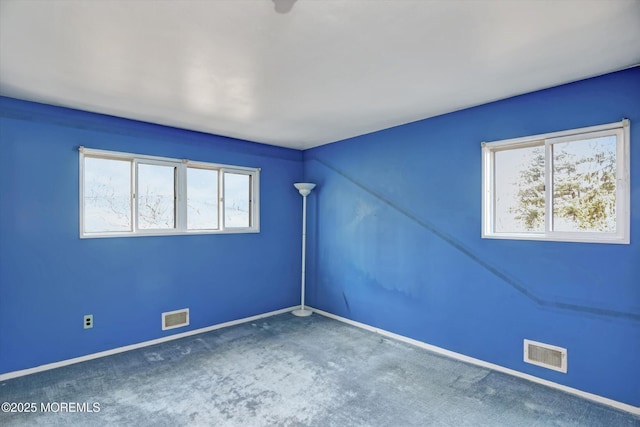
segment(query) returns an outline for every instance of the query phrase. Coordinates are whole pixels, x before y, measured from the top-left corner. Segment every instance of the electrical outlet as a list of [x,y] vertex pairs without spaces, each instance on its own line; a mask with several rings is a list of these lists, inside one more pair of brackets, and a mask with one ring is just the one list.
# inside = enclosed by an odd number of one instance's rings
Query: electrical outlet
[[89,314],[84,316],[84,329],[88,329],[93,327],[93,315]]

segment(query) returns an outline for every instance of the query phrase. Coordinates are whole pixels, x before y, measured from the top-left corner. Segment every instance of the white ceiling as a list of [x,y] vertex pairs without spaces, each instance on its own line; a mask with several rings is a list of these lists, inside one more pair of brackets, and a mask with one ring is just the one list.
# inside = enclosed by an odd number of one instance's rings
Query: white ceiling
[[0,0],[0,94],[8,96],[276,145],[304,149],[527,92],[610,72],[640,63],[640,0],[299,0],[215,0],[163,1]]

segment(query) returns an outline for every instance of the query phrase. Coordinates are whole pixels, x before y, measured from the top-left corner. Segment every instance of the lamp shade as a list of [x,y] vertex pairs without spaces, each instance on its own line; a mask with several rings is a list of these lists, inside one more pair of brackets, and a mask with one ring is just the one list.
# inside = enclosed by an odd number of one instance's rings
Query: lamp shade
[[302,196],[307,196],[311,191],[313,189],[317,186],[313,183],[294,183],[295,188],[299,191]]

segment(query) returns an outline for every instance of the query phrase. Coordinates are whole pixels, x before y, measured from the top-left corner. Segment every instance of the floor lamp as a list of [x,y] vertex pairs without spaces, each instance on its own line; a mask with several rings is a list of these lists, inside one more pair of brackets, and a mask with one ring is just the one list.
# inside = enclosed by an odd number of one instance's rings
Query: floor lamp
[[310,183],[294,183],[295,187],[303,197],[303,211],[302,234],[302,262],[301,285],[301,308],[291,312],[296,316],[305,317],[311,315],[312,311],[305,308],[305,275],[306,253],[306,200],[312,189],[315,188],[316,184]]

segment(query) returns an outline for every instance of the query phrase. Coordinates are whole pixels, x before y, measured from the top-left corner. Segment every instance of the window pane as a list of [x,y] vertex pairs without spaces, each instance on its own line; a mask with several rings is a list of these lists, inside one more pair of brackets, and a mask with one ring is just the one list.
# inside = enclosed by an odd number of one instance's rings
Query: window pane
[[616,232],[616,137],[612,136],[580,140],[553,144],[553,230],[560,231]]
[[494,203],[495,215],[494,232],[544,232],[545,226],[545,181],[544,174],[545,170],[544,159],[545,155],[543,146],[536,146],[498,151],[494,152],[494,192],[495,196]]
[[90,233],[99,232],[131,231],[131,161],[84,157],[84,180],[83,184],[84,192],[84,232]]
[[225,203],[224,207],[225,223],[225,227],[250,227],[250,176],[246,174],[230,173],[224,173],[224,197]]
[[193,168],[187,168],[187,227],[191,230],[218,229],[218,171],[214,170]]
[[138,229],[168,229],[175,228],[175,167],[171,166],[144,164],[138,164]]

